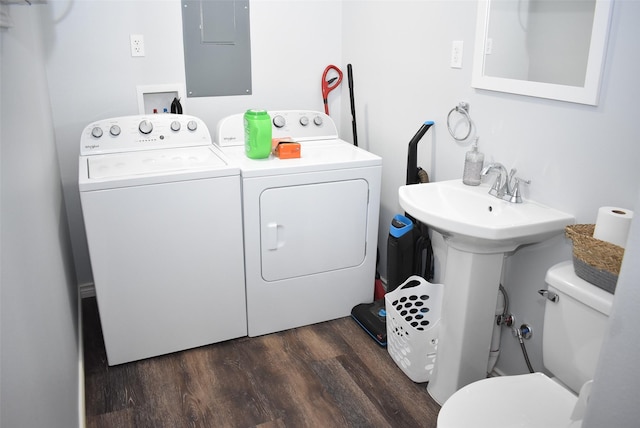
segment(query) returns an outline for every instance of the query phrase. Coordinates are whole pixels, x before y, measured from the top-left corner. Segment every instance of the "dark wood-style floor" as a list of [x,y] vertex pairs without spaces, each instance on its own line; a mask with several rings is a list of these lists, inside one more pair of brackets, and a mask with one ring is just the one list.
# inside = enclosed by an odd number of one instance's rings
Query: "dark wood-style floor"
[[242,338],[136,362],[111,367],[107,364],[95,297],[83,300],[86,415],[88,427],[154,427],[375,427],[435,427],[439,407],[428,395],[424,384],[415,384],[396,366],[385,349],[379,347],[350,317],[254,338]]

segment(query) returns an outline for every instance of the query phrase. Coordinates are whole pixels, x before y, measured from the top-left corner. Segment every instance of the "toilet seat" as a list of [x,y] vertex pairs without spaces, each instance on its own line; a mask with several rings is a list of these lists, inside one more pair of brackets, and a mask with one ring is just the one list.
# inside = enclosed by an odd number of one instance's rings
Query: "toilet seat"
[[452,395],[443,405],[438,416],[437,428],[522,428],[527,427],[542,428],[579,427],[582,421],[574,421],[570,418],[577,401],[577,396],[541,372],[523,375],[503,376],[480,380],[464,387]]

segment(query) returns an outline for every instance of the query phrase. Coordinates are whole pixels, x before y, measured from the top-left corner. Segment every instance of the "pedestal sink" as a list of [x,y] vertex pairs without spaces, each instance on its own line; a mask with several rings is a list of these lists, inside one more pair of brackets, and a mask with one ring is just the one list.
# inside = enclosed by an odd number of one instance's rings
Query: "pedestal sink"
[[427,388],[431,396],[441,404],[460,388],[472,382],[485,378],[492,334],[495,308],[505,253],[513,251],[522,245],[540,242],[562,232],[566,226],[574,223],[574,216],[528,200],[518,204],[507,202],[488,194],[488,185],[466,186],[459,180],[402,186],[398,189],[400,205],[406,212],[432,229],[442,234],[447,245],[447,260],[441,280],[445,288],[435,369]]

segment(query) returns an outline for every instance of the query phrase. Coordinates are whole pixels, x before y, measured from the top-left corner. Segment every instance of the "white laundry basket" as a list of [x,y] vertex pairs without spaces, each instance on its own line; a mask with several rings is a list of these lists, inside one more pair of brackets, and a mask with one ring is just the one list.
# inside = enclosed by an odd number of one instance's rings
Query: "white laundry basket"
[[429,380],[433,370],[436,358],[440,317],[442,303],[443,285],[431,283],[416,275],[410,277],[393,291],[385,294],[387,339],[387,349],[392,358],[408,377],[415,382],[425,382]]

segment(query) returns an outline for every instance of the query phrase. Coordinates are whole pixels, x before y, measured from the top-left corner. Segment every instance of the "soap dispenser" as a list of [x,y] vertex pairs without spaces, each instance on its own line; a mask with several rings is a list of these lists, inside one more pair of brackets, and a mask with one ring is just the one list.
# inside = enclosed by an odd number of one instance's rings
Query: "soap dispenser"
[[463,175],[463,183],[467,185],[476,186],[480,184],[481,180],[481,173],[483,166],[484,158],[484,154],[478,151],[478,137],[476,137],[473,142],[472,149],[466,153]]

